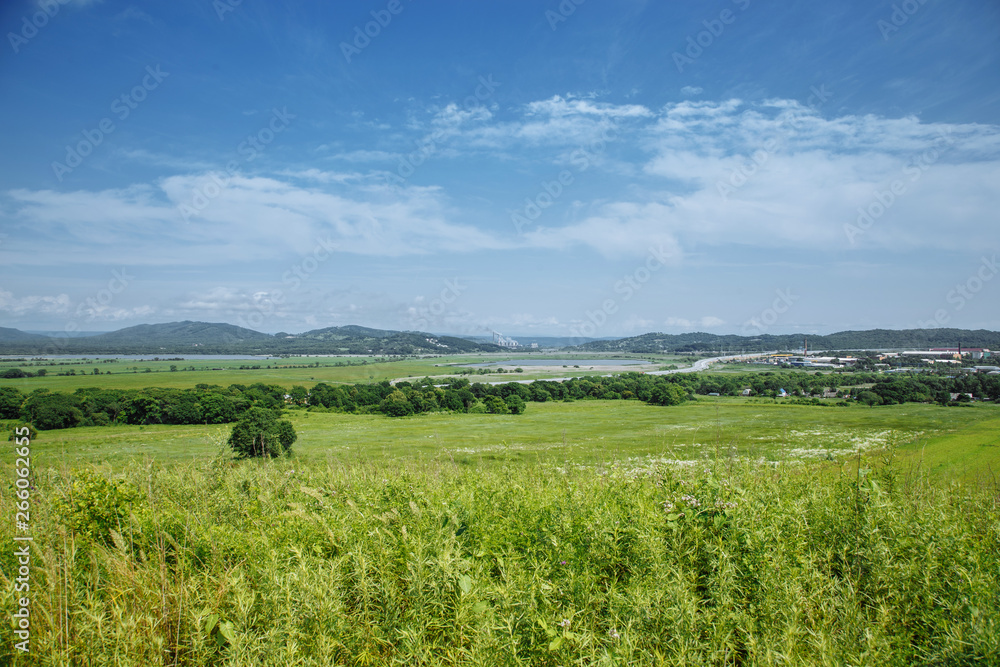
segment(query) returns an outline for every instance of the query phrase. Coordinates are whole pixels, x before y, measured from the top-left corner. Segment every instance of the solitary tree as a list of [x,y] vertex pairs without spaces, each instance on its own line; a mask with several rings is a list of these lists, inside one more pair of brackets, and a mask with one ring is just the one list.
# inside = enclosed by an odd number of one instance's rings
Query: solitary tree
[[276,457],[282,454],[288,455],[297,436],[291,423],[284,420],[277,420],[272,411],[259,407],[252,407],[241,416],[231,433],[228,443],[237,455],[244,458],[253,457]]
[[671,406],[678,405],[689,399],[688,395],[686,391],[680,387],[674,384],[661,384],[653,389],[649,402],[655,405]]

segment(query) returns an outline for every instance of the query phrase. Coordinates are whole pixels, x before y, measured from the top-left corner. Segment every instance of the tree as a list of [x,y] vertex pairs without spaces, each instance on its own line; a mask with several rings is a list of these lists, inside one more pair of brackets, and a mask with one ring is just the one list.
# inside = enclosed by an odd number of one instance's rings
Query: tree
[[216,393],[209,393],[202,398],[200,402],[202,413],[202,417],[206,423],[213,424],[225,423],[235,421],[237,410],[232,400],[226,396]]
[[414,407],[403,393],[398,389],[393,391],[380,403],[379,410],[385,414],[392,417],[400,417],[410,415],[414,413]]
[[297,405],[302,405],[306,404],[308,397],[308,392],[304,386],[296,385],[290,389],[289,394],[293,403]]
[[483,401],[487,412],[491,414],[510,414],[510,409],[505,401],[501,398],[497,396],[489,396]]
[[857,401],[873,407],[882,404],[882,398],[874,392],[869,390],[863,390],[857,393]]
[[0,387],[0,419],[15,419],[19,417],[21,405],[24,399],[24,395],[17,389],[13,387]]
[[276,457],[283,454],[288,455],[297,436],[290,422],[277,419],[272,411],[259,407],[252,407],[245,412],[233,428],[228,443],[239,457],[245,458],[254,457]]
[[504,399],[507,406],[511,414],[522,414],[527,406],[525,402],[520,396],[513,394]]
[[80,401],[78,397],[69,395],[36,390],[22,403],[20,419],[33,425],[38,429],[43,430],[69,428],[79,425],[84,419],[84,415],[80,407]]
[[688,400],[688,394],[683,388],[675,384],[661,384],[651,391],[650,403],[657,405],[670,406],[678,405]]

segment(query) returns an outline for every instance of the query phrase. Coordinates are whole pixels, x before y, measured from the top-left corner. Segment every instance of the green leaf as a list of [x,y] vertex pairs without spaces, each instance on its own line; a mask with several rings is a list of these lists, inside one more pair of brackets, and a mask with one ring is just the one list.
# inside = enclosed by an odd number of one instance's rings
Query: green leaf
[[553,640],[549,645],[549,651],[556,651],[561,645],[564,639],[560,636]]
[[481,601],[473,605],[472,609],[473,613],[477,614],[481,614],[485,612],[488,608],[488,603],[485,601]]
[[208,635],[211,635],[218,621],[219,617],[217,614],[211,614],[205,618],[205,630]]
[[468,594],[472,587],[472,579],[467,575],[462,574],[458,579],[459,586],[463,593]]
[[219,624],[219,635],[225,638],[228,643],[235,643],[235,635],[233,630],[232,623],[227,621]]

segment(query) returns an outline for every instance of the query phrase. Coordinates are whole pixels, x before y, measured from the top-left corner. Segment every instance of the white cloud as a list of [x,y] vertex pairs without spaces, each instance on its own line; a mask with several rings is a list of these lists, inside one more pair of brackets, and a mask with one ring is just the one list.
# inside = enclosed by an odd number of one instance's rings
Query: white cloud
[[[0,251],[10,264],[46,263],[68,256],[79,262],[118,263],[123,252],[163,265],[302,256],[315,248],[318,239],[330,239],[341,253],[392,257],[452,252],[530,248],[569,252],[584,246],[611,258],[642,258],[654,248],[679,262],[688,248],[730,245],[826,252],[856,247],[978,249],[1000,203],[995,183],[1000,182],[1000,128],[993,125],[925,123],[914,117],[892,118],[850,115],[830,118],[793,100],[680,101],[654,111],[640,105],[603,103],[586,97],[554,96],[522,106],[515,120],[499,121],[485,106],[467,110],[448,104],[417,130],[443,133],[433,152],[434,158],[466,157],[479,150],[517,161],[550,160],[556,168],[573,168],[565,158],[575,148],[615,128],[615,139],[589,168],[608,176],[598,189],[574,192],[567,225],[535,227],[515,240],[476,222],[482,210],[455,210],[451,190],[441,186],[391,185],[386,171],[328,171],[310,167],[280,170],[267,175],[233,177],[196,168],[150,183],[97,191],[10,190],[2,202],[8,227],[39,235],[48,245],[47,256]],[[875,210],[896,181],[892,203],[852,243],[844,227],[858,222],[858,208]],[[373,150],[339,154],[346,161],[379,163],[396,154]],[[185,162],[135,150],[128,157],[182,167]],[[196,193],[213,193],[184,221],[178,206],[194,207]],[[229,183],[218,189],[213,178]]]
[[15,297],[12,292],[0,289],[0,311],[15,317],[21,317],[27,315],[47,314],[47,315],[68,313],[71,304],[69,295],[63,293],[55,296],[33,296]]
[[[451,222],[445,198],[437,188],[397,187],[359,177],[360,183],[351,185],[352,176],[309,170],[294,173],[294,180],[311,182],[304,185],[276,178],[235,176],[223,188],[213,186],[214,182],[226,182],[223,174],[176,175],[161,180],[156,186],[143,184],[115,190],[66,192],[17,190],[7,192],[17,225],[53,239],[44,258],[15,254],[8,255],[14,263],[48,262],[72,256],[76,261],[104,262],[119,261],[123,253],[142,257],[145,264],[202,264],[230,260],[274,259],[314,252],[320,240],[336,246],[336,251],[363,255],[390,256],[499,249],[510,245],[471,225]],[[194,209],[198,192],[216,195],[203,198],[200,210]],[[91,249],[86,257],[76,252],[81,245]],[[191,207],[185,222],[180,205]]]
[[658,203],[639,204],[628,202],[603,205],[592,215],[579,222],[561,227],[544,227],[525,233],[527,246],[543,248],[566,249],[579,245],[587,246],[608,257],[614,258],[649,255],[654,250],[657,256],[664,256],[673,262],[680,261],[682,253],[675,234],[674,221],[675,217],[669,207]]
[[570,96],[565,98],[556,95],[548,99],[529,103],[525,107],[528,116],[539,116],[557,118],[582,115],[612,118],[648,118],[654,114],[643,105],[618,105],[607,103],[597,103],[587,99],[581,99]]
[[703,88],[695,86],[685,86],[681,88],[681,94],[685,96],[694,96],[699,95],[703,92]]
[[353,151],[342,152],[331,155],[328,159],[352,162],[361,162],[368,163],[372,162],[393,161],[399,159],[400,154],[396,153],[379,150],[355,150]]
[[92,300],[80,304],[77,308],[75,313],[76,317],[82,317],[89,321],[119,322],[147,318],[155,314],[156,310],[153,306],[145,305],[132,308],[128,308],[99,305]]

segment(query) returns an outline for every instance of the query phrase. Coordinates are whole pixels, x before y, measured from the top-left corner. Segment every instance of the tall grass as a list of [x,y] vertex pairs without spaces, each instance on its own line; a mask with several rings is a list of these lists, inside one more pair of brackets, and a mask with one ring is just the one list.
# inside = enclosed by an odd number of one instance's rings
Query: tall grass
[[[798,467],[731,461],[681,468],[570,470],[533,466],[307,464],[295,461],[234,463],[221,457],[211,462],[161,468],[152,462],[115,475],[83,470],[39,471],[33,509],[32,631],[30,656],[15,651],[9,630],[0,639],[0,663],[15,665],[379,665],[1000,664],[1000,512],[996,490],[943,486],[900,476],[894,467],[845,466],[839,476]],[[3,522],[1,561],[5,590],[13,590],[12,526]],[[11,485],[2,494],[3,516],[13,515]],[[15,607],[7,594],[1,612],[9,618]]]

